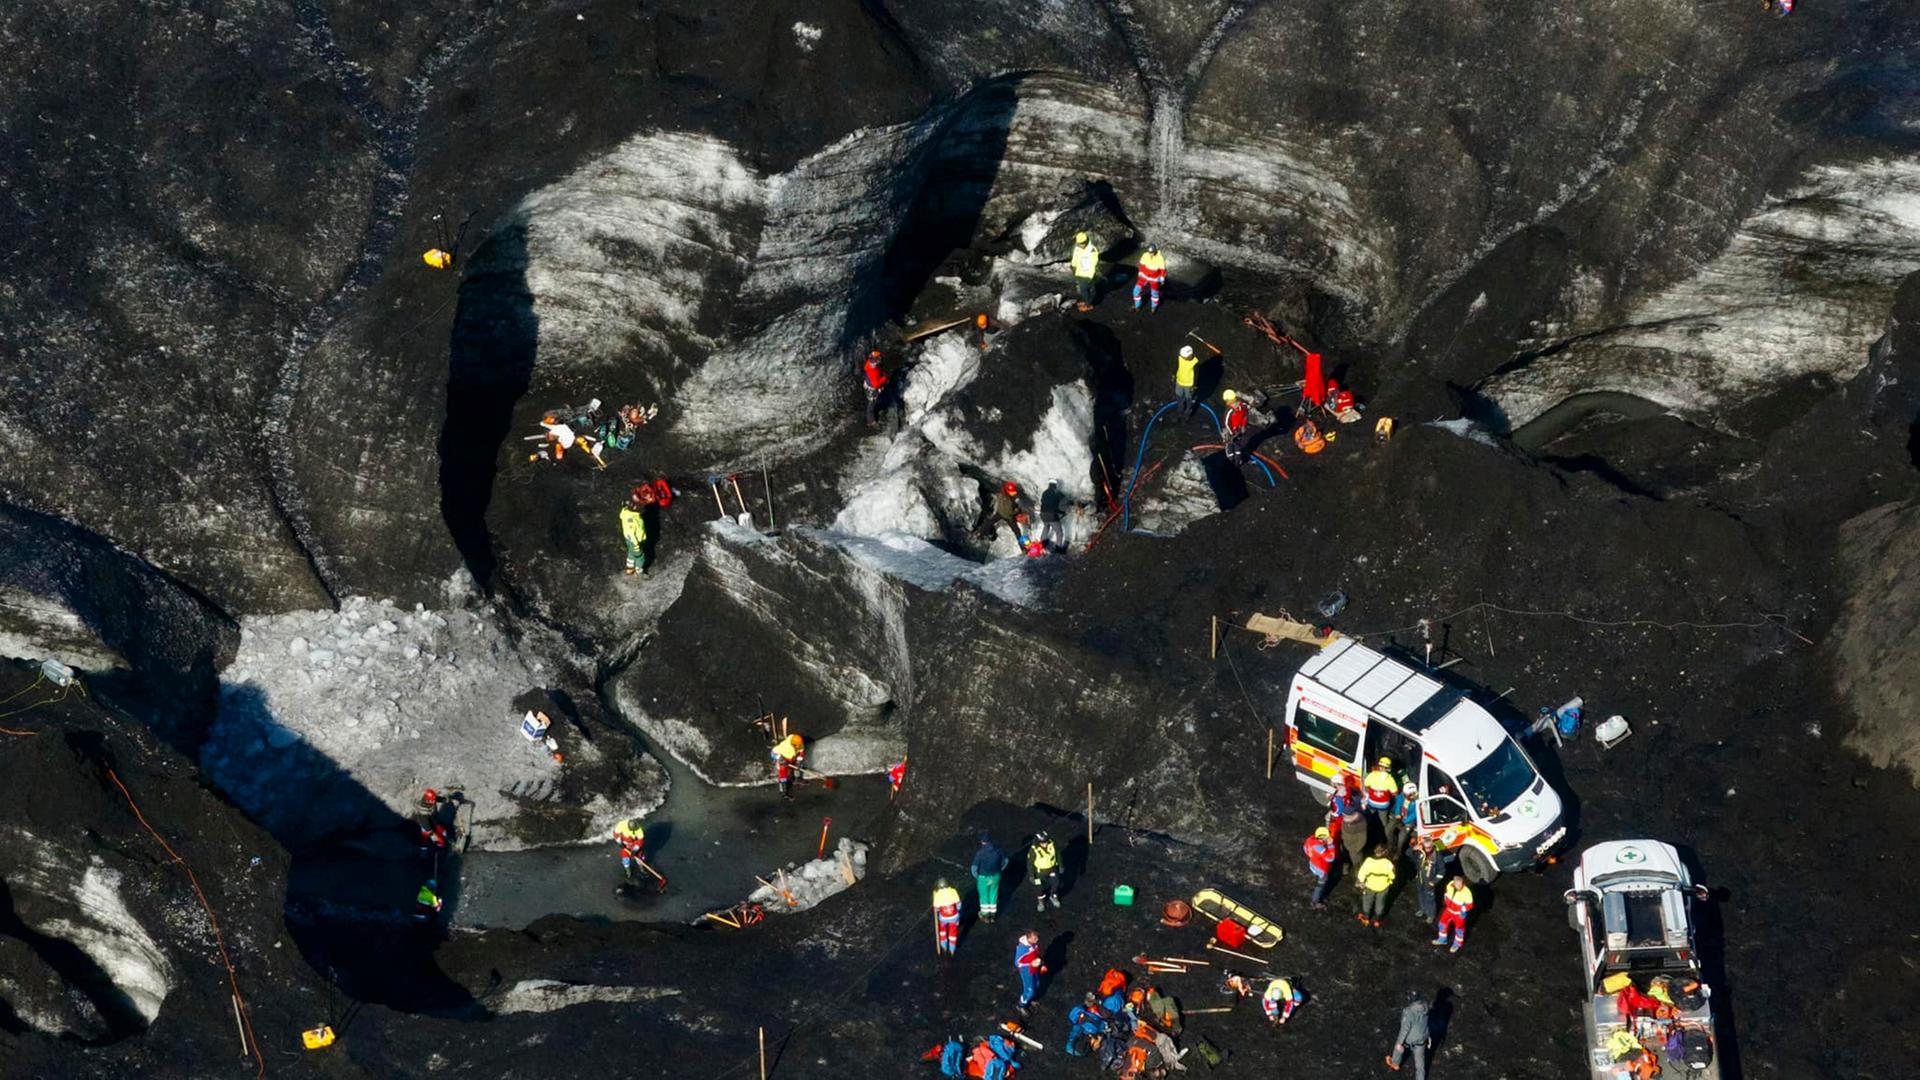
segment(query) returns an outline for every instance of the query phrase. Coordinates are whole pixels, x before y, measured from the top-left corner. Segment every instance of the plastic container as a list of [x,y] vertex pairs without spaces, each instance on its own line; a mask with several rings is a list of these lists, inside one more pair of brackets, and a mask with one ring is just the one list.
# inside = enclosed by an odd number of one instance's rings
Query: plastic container
[[1117,906],[1129,907],[1134,905],[1135,894],[1132,886],[1124,884],[1115,885],[1113,892],[1113,903]]
[[1220,944],[1229,948],[1239,948],[1245,945],[1247,937],[1246,928],[1236,921],[1229,918],[1223,918],[1216,924],[1216,935]]

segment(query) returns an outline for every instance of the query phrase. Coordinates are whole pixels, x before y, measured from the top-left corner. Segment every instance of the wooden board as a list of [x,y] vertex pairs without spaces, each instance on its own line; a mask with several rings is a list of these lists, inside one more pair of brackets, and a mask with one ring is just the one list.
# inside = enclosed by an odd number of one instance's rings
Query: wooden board
[[963,316],[952,320],[940,321],[930,321],[922,323],[903,334],[903,341],[910,343],[952,328],[972,322],[972,316]]

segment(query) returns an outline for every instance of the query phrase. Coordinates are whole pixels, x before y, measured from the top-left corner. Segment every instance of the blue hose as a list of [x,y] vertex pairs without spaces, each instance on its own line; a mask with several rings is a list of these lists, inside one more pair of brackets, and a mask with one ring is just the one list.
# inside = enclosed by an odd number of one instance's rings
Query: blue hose
[[[1130,521],[1131,496],[1138,482],[1146,448],[1149,444],[1151,430],[1159,418],[1168,410],[1181,403],[1176,400],[1162,405],[1150,418],[1141,435],[1134,468],[1127,487],[1123,502],[1123,532],[1131,532]],[[1277,488],[1277,480],[1269,467],[1256,455],[1251,458],[1259,466],[1269,482],[1270,487]],[[1218,431],[1222,426],[1218,415],[1204,402],[1196,402],[1199,408],[1206,411]]]
[[[1136,456],[1136,462],[1129,481],[1123,502],[1123,532],[1130,532],[1130,506],[1132,493],[1138,482],[1146,448],[1149,444],[1151,430],[1159,418],[1168,410],[1180,404],[1177,399],[1161,406],[1151,417],[1142,432]],[[1218,415],[1204,402],[1196,402],[1197,407],[1207,412],[1217,431],[1221,425]],[[1268,475],[1271,486],[1278,486],[1269,470]]]

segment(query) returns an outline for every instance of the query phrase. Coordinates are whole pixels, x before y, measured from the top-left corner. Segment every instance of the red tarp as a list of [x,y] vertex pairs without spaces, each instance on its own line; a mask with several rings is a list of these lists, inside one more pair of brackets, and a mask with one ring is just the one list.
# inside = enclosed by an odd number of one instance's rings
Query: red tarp
[[1305,359],[1305,378],[1302,398],[1315,406],[1324,406],[1326,397],[1326,381],[1323,369],[1323,358],[1318,352],[1307,352]]

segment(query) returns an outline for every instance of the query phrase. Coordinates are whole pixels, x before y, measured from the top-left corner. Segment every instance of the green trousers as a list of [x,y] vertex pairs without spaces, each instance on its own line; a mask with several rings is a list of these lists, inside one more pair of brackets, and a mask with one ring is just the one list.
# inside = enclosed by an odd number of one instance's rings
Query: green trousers
[[997,913],[997,902],[1000,880],[1000,875],[979,875],[975,877],[981,914],[989,915]]

